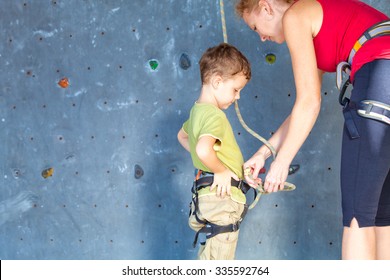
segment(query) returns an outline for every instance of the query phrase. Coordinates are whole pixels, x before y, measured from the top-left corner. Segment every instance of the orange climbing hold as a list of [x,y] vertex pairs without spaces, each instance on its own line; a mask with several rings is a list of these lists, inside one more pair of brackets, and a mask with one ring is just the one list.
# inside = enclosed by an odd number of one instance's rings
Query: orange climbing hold
[[69,82],[68,78],[64,77],[66,78],[62,78],[58,83],[59,86],[63,88],[67,88],[69,86]]
[[44,179],[45,177],[45,179],[52,176],[54,172],[54,169],[52,168],[48,168],[44,170],[43,170],[41,174]]

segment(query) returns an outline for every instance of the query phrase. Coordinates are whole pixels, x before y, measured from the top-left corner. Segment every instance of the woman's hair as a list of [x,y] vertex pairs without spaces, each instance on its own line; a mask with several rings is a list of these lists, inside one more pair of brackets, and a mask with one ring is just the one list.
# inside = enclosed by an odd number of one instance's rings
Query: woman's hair
[[237,0],[235,8],[236,14],[242,18],[245,11],[246,12],[252,12],[259,2],[259,0]]
[[222,43],[214,47],[207,49],[205,53],[202,56],[199,62],[200,67],[200,71],[202,84],[206,84],[210,82],[210,78],[214,75],[220,75],[224,78],[231,78],[237,74],[241,73],[246,76],[247,80],[250,80],[251,76],[251,71],[250,64],[246,57],[235,47],[226,43]]
[[[236,1],[235,10],[237,15],[242,18],[245,11],[246,12],[252,12],[257,6],[260,0],[238,0]],[[277,1],[283,1],[287,3],[290,3],[294,0],[274,0]]]

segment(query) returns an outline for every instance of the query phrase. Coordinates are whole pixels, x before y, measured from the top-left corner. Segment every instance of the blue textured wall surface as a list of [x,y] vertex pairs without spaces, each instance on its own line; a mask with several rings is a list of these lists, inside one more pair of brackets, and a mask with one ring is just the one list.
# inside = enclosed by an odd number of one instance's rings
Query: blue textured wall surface
[[[206,49],[223,41],[219,1],[189,0],[81,0],[0,0],[0,259],[196,259],[197,248],[192,248],[194,233],[187,225],[193,169],[190,157],[177,141],[176,135],[200,91],[198,60]],[[334,73],[324,77],[321,114],[311,134],[293,162],[301,166],[298,172],[287,179],[298,186],[294,192],[264,195],[256,207],[249,212],[242,226],[236,259],[339,259],[342,232],[339,181],[339,167],[342,118],[338,104]],[[267,139],[289,113],[293,105],[295,94],[290,58],[286,46],[264,43],[235,16],[232,1],[224,1],[229,43],[236,45],[252,62],[253,78],[244,90],[239,104],[243,118],[250,127]],[[226,111],[246,159],[254,153],[261,143],[242,128],[232,107]],[[389,14],[390,0],[372,0],[367,2]],[[274,54],[277,60],[272,65],[266,61],[267,54]],[[59,83],[64,77],[70,83],[62,87]]]

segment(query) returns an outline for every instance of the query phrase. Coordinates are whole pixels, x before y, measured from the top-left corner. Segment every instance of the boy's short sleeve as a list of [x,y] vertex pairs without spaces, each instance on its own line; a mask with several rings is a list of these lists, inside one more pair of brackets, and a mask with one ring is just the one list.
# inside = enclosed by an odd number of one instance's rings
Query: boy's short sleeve
[[182,128],[184,131],[184,132],[188,134],[188,123],[189,121],[188,120],[184,122],[182,126]]
[[206,118],[204,124],[200,130],[199,137],[205,136],[207,135],[222,141],[224,137],[226,127],[222,116],[218,114],[214,114]]

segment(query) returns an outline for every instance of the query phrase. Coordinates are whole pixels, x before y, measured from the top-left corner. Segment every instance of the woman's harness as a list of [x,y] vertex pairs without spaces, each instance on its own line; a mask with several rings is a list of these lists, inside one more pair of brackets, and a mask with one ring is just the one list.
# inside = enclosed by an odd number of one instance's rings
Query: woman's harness
[[[360,38],[355,43],[348,57],[348,62],[343,61],[338,64],[336,74],[337,75],[336,84],[340,91],[339,102],[344,108],[344,113],[345,123],[352,139],[358,138],[360,137],[352,118],[350,110],[356,110],[360,116],[380,121],[390,125],[390,105],[374,100],[362,100],[358,105],[350,101],[350,97],[345,96],[347,88],[351,83],[349,75],[350,75],[353,58],[359,49],[370,39],[382,36],[390,35],[390,21],[386,20],[375,25],[366,30]],[[341,88],[342,80],[342,72],[345,72],[348,76],[348,78]]]

